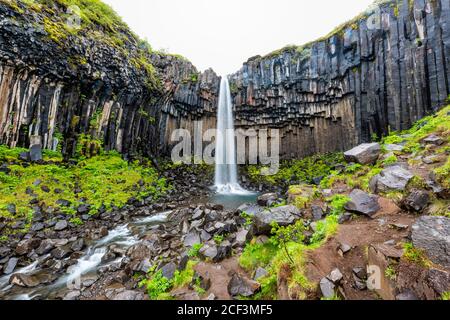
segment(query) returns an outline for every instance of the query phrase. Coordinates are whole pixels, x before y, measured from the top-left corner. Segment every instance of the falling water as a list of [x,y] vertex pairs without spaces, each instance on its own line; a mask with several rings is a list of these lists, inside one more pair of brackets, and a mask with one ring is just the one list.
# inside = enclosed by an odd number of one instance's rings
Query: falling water
[[241,194],[247,192],[238,184],[237,169],[236,144],[235,139],[234,123],[231,94],[229,84],[227,77],[222,77],[220,90],[218,110],[217,123],[216,152],[215,187],[219,194]]

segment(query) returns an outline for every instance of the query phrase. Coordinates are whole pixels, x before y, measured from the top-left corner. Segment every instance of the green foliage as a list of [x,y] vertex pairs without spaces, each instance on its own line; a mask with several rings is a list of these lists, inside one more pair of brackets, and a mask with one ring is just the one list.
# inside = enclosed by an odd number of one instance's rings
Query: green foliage
[[382,161],[382,162],[384,166],[388,166],[394,164],[398,162],[398,158],[394,155],[392,155],[388,157]]
[[403,258],[408,261],[412,263],[414,263],[421,266],[425,268],[429,268],[432,264],[425,255],[424,251],[420,249],[413,247],[415,246],[411,243],[405,243],[403,247],[404,251]]
[[139,284],[140,287],[145,287],[149,296],[151,300],[171,300],[172,298],[169,292],[170,290],[183,287],[188,285],[192,280],[195,273],[194,268],[197,262],[193,261],[189,261],[187,265],[185,270],[181,271],[176,271],[174,275],[173,279],[168,279],[163,276],[161,270],[156,270],[156,266],[150,269],[149,274],[149,278],[142,280]]
[[390,265],[386,268],[385,272],[385,276],[390,280],[396,281],[397,275],[395,267],[391,265]]
[[[61,164],[62,157],[60,153],[44,150],[44,158],[57,161],[41,164],[30,164],[23,167],[18,160],[18,155],[26,149],[11,149],[0,145],[0,158],[2,162],[6,160],[14,164],[9,165],[9,173],[0,172],[0,216],[14,218],[27,218],[32,212],[32,207],[29,202],[35,197],[40,206],[53,208],[57,212],[75,215],[77,207],[82,203],[78,200],[84,198],[91,207],[91,213],[96,213],[103,205],[106,210],[111,210],[114,206],[119,208],[124,206],[130,198],[143,199],[149,197],[156,199],[168,190],[166,179],[160,179],[155,169],[152,168],[149,162],[136,162],[130,163],[126,161],[116,152],[104,153],[100,156],[84,159],[73,165]],[[16,213],[12,214],[7,210],[11,203],[15,205]],[[62,198],[71,204],[67,207],[59,203]],[[72,223],[77,224],[83,223],[74,215]],[[49,187],[49,192],[44,191],[43,186]]]
[[271,232],[273,236],[271,237],[270,241],[275,245],[284,250],[291,264],[295,264],[295,263],[290,253],[288,248],[288,244],[292,242],[301,243],[304,241],[304,234],[305,228],[301,220],[296,223],[292,225],[285,227],[280,227],[277,223],[273,223]]
[[225,239],[226,237],[227,236],[222,234],[222,235],[217,234],[215,235],[214,235],[213,239],[217,245],[220,245]]
[[441,300],[446,301],[450,301],[450,291],[446,292],[445,291],[442,295]]
[[239,259],[240,265],[245,269],[249,271],[255,271],[259,267],[267,267],[273,258],[279,250],[278,246],[270,242],[263,244],[249,243],[245,248],[242,254]]
[[343,162],[343,154],[339,153],[334,154],[318,155],[299,160],[285,161],[281,163],[279,171],[276,175],[269,176],[265,176],[261,174],[263,167],[252,165],[247,167],[247,172],[251,180],[260,183],[265,183],[273,185],[280,185],[288,183],[293,180],[305,183],[313,183],[313,179],[320,177],[328,176],[336,165]]
[[203,244],[194,244],[190,250],[188,252],[188,256],[192,258],[198,257],[199,253],[199,252],[203,246]]

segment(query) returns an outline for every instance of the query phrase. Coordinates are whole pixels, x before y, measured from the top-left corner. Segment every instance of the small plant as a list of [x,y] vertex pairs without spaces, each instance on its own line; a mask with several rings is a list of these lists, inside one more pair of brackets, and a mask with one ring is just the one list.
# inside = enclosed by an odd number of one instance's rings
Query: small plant
[[292,242],[301,243],[304,241],[304,232],[305,230],[302,219],[296,223],[292,225],[285,227],[281,227],[275,223],[272,224],[272,232],[273,236],[270,240],[273,244],[277,246],[281,249],[283,249],[291,264],[295,264],[294,260],[289,252],[288,244]]
[[441,300],[446,301],[450,301],[450,291],[446,292],[445,291],[442,295]]
[[426,268],[429,268],[432,264],[426,257],[423,251],[419,249],[414,247],[415,246],[411,243],[406,243],[403,245],[404,251],[403,258],[410,262],[414,263]]
[[389,279],[394,281],[395,279],[396,281],[397,276],[395,268],[391,265],[390,265],[386,268],[385,272],[385,276]]
[[240,214],[240,216],[244,219],[245,219],[244,227],[245,226],[247,227],[252,225],[253,221],[253,217],[246,212],[245,211]]
[[154,272],[155,268],[152,269],[154,273],[151,279],[141,281],[140,285],[146,287],[148,293],[150,298],[153,300],[161,300],[161,298],[165,296],[163,294],[167,292],[172,286],[172,285],[171,281],[162,275],[162,271],[160,271]]
[[84,223],[79,217],[75,217],[75,218],[70,219],[70,223],[74,224],[75,225],[80,226],[84,224]]
[[188,256],[192,258],[194,258],[199,256],[199,252],[203,246],[203,244],[194,244],[190,250],[188,252]]
[[223,244],[222,243],[226,238],[227,235],[222,234],[222,235],[217,234],[215,235],[214,235],[213,239],[217,245]]

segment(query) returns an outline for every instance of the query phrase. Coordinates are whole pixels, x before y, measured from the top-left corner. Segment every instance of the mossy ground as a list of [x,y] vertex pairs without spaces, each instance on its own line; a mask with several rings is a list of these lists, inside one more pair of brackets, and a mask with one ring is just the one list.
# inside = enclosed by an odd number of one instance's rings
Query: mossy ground
[[131,198],[139,200],[151,197],[156,200],[160,196],[167,191],[169,187],[165,179],[160,178],[156,170],[150,165],[149,161],[127,162],[117,153],[100,151],[100,154],[90,158],[82,157],[69,164],[63,163],[61,154],[54,152],[44,151],[44,163],[27,163],[18,160],[19,154],[26,150],[18,148],[11,149],[0,145],[0,162],[7,164],[8,172],[0,172],[0,216],[9,219],[25,218],[29,220],[33,217],[34,206],[39,206],[49,212],[70,214],[77,218],[77,208],[82,204],[88,204],[92,215],[102,209],[108,211],[123,207]]

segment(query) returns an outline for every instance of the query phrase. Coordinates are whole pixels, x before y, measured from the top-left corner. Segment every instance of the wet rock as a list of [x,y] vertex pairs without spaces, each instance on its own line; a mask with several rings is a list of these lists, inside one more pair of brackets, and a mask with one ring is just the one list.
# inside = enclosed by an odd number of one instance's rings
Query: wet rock
[[15,269],[19,260],[18,258],[10,258],[6,264],[4,265],[3,269],[3,273],[7,275],[8,275],[14,272]]
[[283,227],[288,226],[295,223],[301,216],[301,212],[297,207],[290,205],[281,207],[274,208],[258,213],[254,217],[254,230],[256,235],[265,234],[269,235],[272,229],[273,222],[278,224],[278,225]]
[[378,197],[370,195],[363,191],[358,189],[353,191],[350,195],[350,201],[344,206],[347,211],[371,217],[377,213],[381,209],[378,203]]
[[335,287],[334,283],[327,278],[322,278],[319,285],[322,295],[325,299],[332,299],[335,295]]
[[230,281],[228,285],[228,290],[229,294],[233,297],[239,297],[237,296],[246,297],[250,297],[254,295],[259,289],[260,291],[260,285],[259,283],[242,277],[237,274],[234,274]]
[[41,240],[31,238],[33,239],[28,239],[20,241],[16,247],[15,251],[17,255],[22,256],[28,254],[30,251],[39,247],[41,243]]
[[40,245],[35,251],[38,255],[43,255],[49,253],[55,246],[54,242],[53,241],[49,239],[46,239],[42,241]]
[[51,272],[47,271],[42,271],[32,275],[26,274],[17,274],[17,273],[12,275],[9,281],[10,284],[15,285],[22,287],[33,288],[38,286],[42,284],[47,284],[51,283],[55,281],[57,277],[57,275]]
[[65,230],[68,226],[68,222],[65,220],[61,220],[57,222],[54,228],[55,231],[61,231]]
[[398,165],[394,165],[383,170],[380,175],[374,176],[370,182],[370,188],[372,192],[377,193],[381,192],[398,191],[404,191],[410,181],[414,176],[410,171]]
[[196,231],[192,231],[186,235],[183,242],[185,247],[192,247],[197,244],[200,244],[201,242],[200,236],[198,232]]
[[70,255],[71,252],[72,254],[72,250],[67,246],[63,246],[55,248],[51,252],[51,256],[56,259],[62,259]]
[[420,213],[421,212],[427,207],[430,200],[430,195],[427,191],[421,190],[413,190],[406,199],[403,200],[403,207],[408,210],[413,211]]
[[262,206],[264,206],[262,207],[271,205],[268,202],[273,203],[278,199],[278,195],[275,193],[266,193],[268,194],[264,194],[258,197],[257,201],[258,205]]
[[356,147],[355,148],[344,153],[345,160],[350,163],[355,162],[353,163],[358,163],[363,165],[372,164],[376,162],[379,157],[381,153],[381,148],[380,144],[376,143],[372,143],[368,144],[362,144]]
[[417,248],[424,250],[426,254],[432,261],[445,267],[450,269],[450,219],[445,217],[431,216],[423,216],[418,219],[412,227],[412,237],[413,245]]
[[78,239],[72,243],[70,248],[74,251],[81,251],[84,247],[85,245],[84,240],[85,239],[82,238]]

